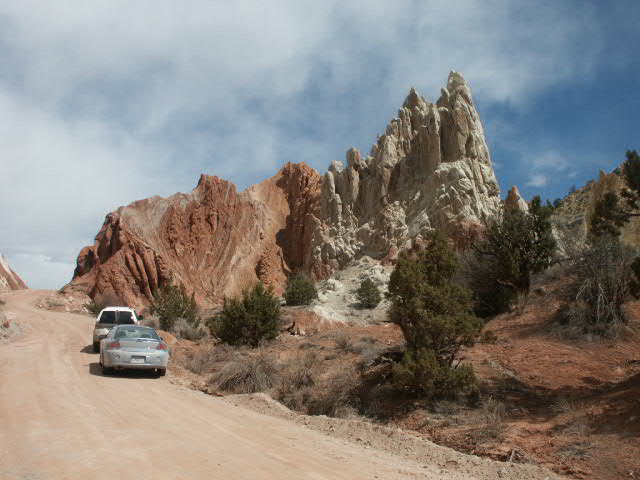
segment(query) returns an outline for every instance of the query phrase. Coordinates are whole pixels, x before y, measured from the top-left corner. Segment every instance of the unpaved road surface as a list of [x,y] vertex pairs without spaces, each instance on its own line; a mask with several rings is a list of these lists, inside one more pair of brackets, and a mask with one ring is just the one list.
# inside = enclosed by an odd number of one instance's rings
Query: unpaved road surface
[[[426,478],[434,480],[469,480],[478,478],[473,472],[478,460],[461,454],[453,471],[434,465],[425,465],[384,452],[331,437],[284,419],[260,414],[227,401],[187,389],[171,382],[171,372],[162,379],[135,372],[102,377],[97,355],[90,351],[92,319],[84,316],[39,310],[34,305],[44,291],[19,291],[7,295],[5,310],[13,313],[24,333],[0,347],[0,479],[196,479],[365,479]],[[502,478],[531,479],[557,478],[550,475],[524,473],[525,467],[512,466]]]

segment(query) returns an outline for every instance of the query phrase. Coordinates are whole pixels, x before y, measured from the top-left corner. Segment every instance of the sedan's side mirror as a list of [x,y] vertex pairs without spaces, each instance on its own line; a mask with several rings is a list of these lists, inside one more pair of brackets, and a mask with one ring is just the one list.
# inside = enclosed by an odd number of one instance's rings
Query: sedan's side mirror
[[165,340],[164,337],[160,336],[160,340],[164,341]]

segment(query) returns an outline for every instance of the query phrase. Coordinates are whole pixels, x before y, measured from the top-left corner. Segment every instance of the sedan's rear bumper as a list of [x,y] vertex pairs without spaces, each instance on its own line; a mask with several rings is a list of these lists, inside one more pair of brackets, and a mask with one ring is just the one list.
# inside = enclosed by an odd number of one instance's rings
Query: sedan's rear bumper
[[108,367],[134,369],[166,369],[169,358],[169,353],[162,351],[155,351],[153,350],[141,352],[131,352],[119,350],[109,350],[103,354],[103,360],[104,366]]

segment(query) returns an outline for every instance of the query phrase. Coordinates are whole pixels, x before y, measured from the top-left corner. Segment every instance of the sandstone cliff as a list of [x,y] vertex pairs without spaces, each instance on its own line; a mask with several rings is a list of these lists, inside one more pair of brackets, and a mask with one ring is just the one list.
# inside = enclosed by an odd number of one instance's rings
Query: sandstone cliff
[[[583,246],[586,240],[591,219],[597,202],[602,199],[605,194],[609,192],[620,194],[625,185],[623,177],[614,172],[608,174],[601,170],[598,179],[590,182],[584,187],[568,195],[551,217],[552,224],[561,255],[569,254],[573,248]],[[621,228],[621,240],[630,245],[640,246],[640,217],[632,217],[629,223]]]
[[217,302],[226,295],[234,295],[260,279],[272,285],[280,294],[290,271],[304,270],[319,280],[365,255],[377,260],[393,258],[399,250],[419,241],[422,235],[434,228],[443,229],[458,245],[468,242],[482,230],[484,222],[498,213],[501,207],[499,191],[480,120],[468,86],[460,74],[452,71],[437,103],[429,103],[412,89],[398,113],[365,158],[355,149],[348,150],[346,165],[335,161],[323,177],[306,165],[288,164],[274,177],[239,193],[234,185],[217,177],[202,176],[197,187],[189,194],[177,194],[168,198],[155,197],[135,202],[108,215],[93,245],[81,250],[72,282],[66,289],[79,289],[94,298],[114,293],[127,303],[137,305],[147,303],[156,287],[168,281],[181,282],[203,303]]
[[135,202],[108,215],[93,245],[80,251],[72,283],[65,288],[69,290],[79,289],[95,299],[115,293],[126,304],[141,306],[148,302],[156,288],[169,281],[180,282],[195,293],[199,303],[217,302],[226,295],[233,295],[260,279],[273,286],[280,294],[290,270],[302,267],[302,255],[308,248],[304,242],[310,242],[313,218],[317,214],[320,177],[317,172],[304,164],[288,164],[275,176],[240,193],[233,184],[214,176],[202,175],[196,188],[189,194],[177,194],[168,198],[155,197]]
[[334,161],[322,181],[320,223],[313,239],[308,266],[317,276],[324,276],[330,271],[342,268],[355,258],[365,255],[375,258],[393,255],[419,236],[434,228],[441,229],[460,244],[466,242],[480,230],[484,222],[498,213],[501,207],[498,184],[492,166],[481,122],[468,86],[460,74],[452,71],[437,103],[429,103],[412,88],[398,114],[373,146],[369,157],[364,157],[355,148],[347,151],[346,165]]
[[11,269],[6,258],[0,254],[0,291],[6,291],[24,289],[28,288],[24,281]]

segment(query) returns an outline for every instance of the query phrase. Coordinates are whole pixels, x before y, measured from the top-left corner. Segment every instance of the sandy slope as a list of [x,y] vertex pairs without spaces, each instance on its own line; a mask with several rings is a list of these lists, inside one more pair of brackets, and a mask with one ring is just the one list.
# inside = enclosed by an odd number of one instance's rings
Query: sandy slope
[[[161,379],[135,373],[104,377],[89,347],[92,319],[78,315],[41,311],[32,306],[43,291],[18,291],[7,295],[6,310],[14,313],[24,332],[19,338],[0,346],[0,479],[125,478],[189,478],[368,479],[416,478],[468,480],[477,478],[473,473],[479,459],[460,454],[454,470],[434,465],[425,465],[381,451],[322,434],[288,420],[260,414],[224,400],[189,390],[171,382],[171,376]],[[548,474],[531,474],[529,468],[496,464],[496,478],[543,479]]]

